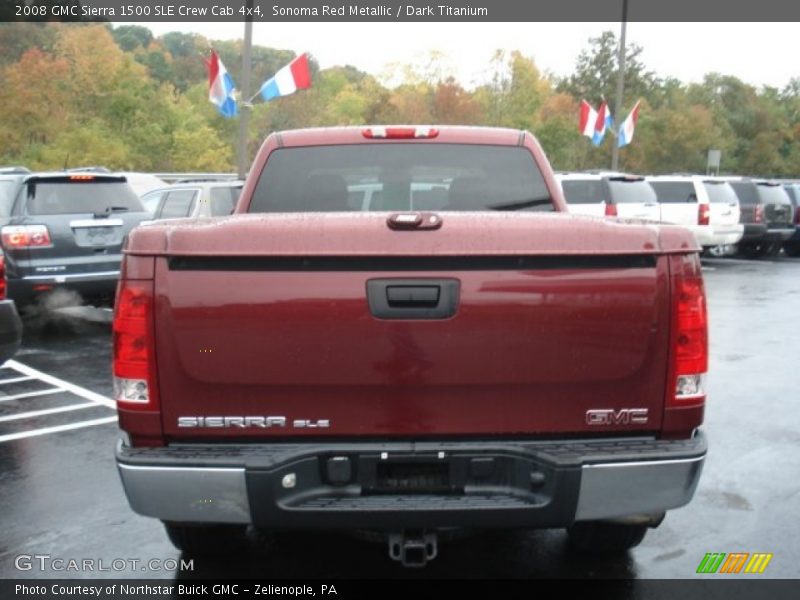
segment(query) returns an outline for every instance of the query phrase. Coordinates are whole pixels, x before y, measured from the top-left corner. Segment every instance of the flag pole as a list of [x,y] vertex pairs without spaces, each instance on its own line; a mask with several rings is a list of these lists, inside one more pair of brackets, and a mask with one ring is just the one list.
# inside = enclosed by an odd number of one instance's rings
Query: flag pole
[[[614,121],[618,132],[621,121],[619,121],[622,109],[623,100],[626,46],[626,29],[628,5],[628,0],[623,0],[621,29],[618,60],[618,64],[619,70],[618,74],[615,104]],[[619,167],[619,149],[618,142],[614,142],[612,150],[612,159],[611,170],[616,171]]]
[[[242,99],[249,97],[250,93],[251,70],[252,64],[252,11],[254,0],[246,0],[246,8],[242,61],[242,81],[241,95]],[[246,176],[249,166],[247,151],[247,137],[250,112],[252,105],[248,102],[241,102],[241,106],[237,144],[237,164],[238,176],[242,179]]]

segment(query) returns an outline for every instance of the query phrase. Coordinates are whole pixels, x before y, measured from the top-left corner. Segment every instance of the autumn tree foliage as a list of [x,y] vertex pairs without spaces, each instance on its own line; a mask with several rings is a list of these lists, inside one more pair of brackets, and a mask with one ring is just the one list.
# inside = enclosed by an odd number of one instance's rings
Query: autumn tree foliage
[[[0,123],[0,164],[24,164],[37,170],[94,164],[128,170],[157,171],[231,170],[238,121],[222,119],[207,99],[207,80],[202,58],[215,47],[235,80],[240,82],[242,41],[213,41],[191,33],[172,32],[159,36],[138,25],[30,23],[1,23],[0,32],[0,100],[5,111]],[[312,56],[313,88],[266,104],[256,97],[253,105],[248,150],[251,157],[270,131],[298,127],[400,123],[490,125],[532,130],[539,140],[556,170],[567,170],[609,167],[613,134],[597,147],[577,132],[578,102],[584,97],[596,106],[605,98],[613,108],[617,73],[615,34],[609,31],[589,41],[570,75],[559,78],[541,71],[532,56],[500,50],[487,54],[483,80],[468,85],[454,78],[448,57],[434,51],[408,65],[391,65],[377,77],[348,65],[321,69]],[[699,83],[685,84],[672,78],[661,78],[643,63],[640,46],[629,47],[625,75],[626,89],[622,120],[636,99],[643,99],[634,142],[621,152],[621,167],[641,173],[704,171],[708,149],[722,149],[722,171],[756,175],[797,177],[800,170],[800,77],[782,89],[758,88],[726,74],[710,73]],[[252,53],[252,80],[255,87],[296,56],[292,51],[255,46]]]

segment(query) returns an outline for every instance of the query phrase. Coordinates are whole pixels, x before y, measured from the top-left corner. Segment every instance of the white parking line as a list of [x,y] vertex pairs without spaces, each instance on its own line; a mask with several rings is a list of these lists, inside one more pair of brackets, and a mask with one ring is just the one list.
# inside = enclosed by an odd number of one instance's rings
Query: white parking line
[[12,383],[22,382],[25,381],[34,380],[35,378],[31,376],[26,376],[22,377],[12,378],[0,380],[0,385]]
[[0,423],[5,422],[30,418],[84,409],[97,407],[98,405],[93,402],[87,402],[87,403],[63,406],[49,409],[45,409],[3,416],[0,416]]
[[[0,422],[21,421],[32,418],[87,409],[100,406],[114,410],[117,406],[112,399],[38,370],[13,360],[9,360],[2,366],[2,370],[11,369],[22,376],[0,380],[0,384],[32,380],[37,380],[54,387],[47,389],[17,394],[4,397],[0,396],[0,402],[61,393],[67,393],[88,400],[87,402],[2,416]],[[0,436],[0,443],[5,442],[112,423],[117,421],[117,415],[107,417],[7,434]]]
[[25,375],[31,376],[57,387],[64,391],[67,391],[91,401],[101,404],[110,408],[115,409],[116,405],[114,401],[107,397],[66,381],[37,370],[14,360],[10,360],[6,362],[7,366]]
[[118,417],[114,416],[82,422],[58,426],[43,428],[35,430],[5,435],[0,436],[0,443],[26,438],[83,428],[116,422]]
[[30,397],[34,397],[53,394],[60,393],[67,391],[62,388],[49,388],[51,389],[42,390],[14,395],[10,396],[0,397],[0,402],[6,402]]

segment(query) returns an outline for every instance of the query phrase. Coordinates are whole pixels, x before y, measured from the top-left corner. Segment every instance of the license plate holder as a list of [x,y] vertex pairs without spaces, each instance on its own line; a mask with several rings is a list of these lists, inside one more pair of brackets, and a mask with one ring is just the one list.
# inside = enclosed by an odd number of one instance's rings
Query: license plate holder
[[453,492],[453,487],[451,483],[450,465],[445,461],[434,461],[398,460],[394,461],[381,461],[376,464],[375,481],[371,491],[375,493],[396,494],[432,494]]
[[106,219],[102,220],[77,220],[70,223],[76,243],[79,247],[99,247],[112,246],[121,243],[123,222],[118,219]]

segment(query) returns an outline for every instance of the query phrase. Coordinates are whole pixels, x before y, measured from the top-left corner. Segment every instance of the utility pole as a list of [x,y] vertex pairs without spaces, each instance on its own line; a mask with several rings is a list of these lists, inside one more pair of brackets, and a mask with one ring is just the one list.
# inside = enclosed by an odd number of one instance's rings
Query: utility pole
[[[621,29],[618,58],[618,66],[619,70],[618,74],[614,118],[616,127],[618,132],[622,122],[620,119],[623,103],[624,83],[626,48],[626,28],[627,20],[628,0],[623,0]],[[612,151],[612,160],[611,169],[614,171],[618,170],[619,160],[619,150],[618,141],[615,139]]]
[[246,10],[242,60],[242,84],[241,93],[239,127],[237,143],[237,165],[238,175],[241,180],[246,176],[249,166],[249,159],[247,151],[248,128],[250,113],[252,106],[248,100],[250,97],[252,41],[252,12],[254,0],[246,0]]

